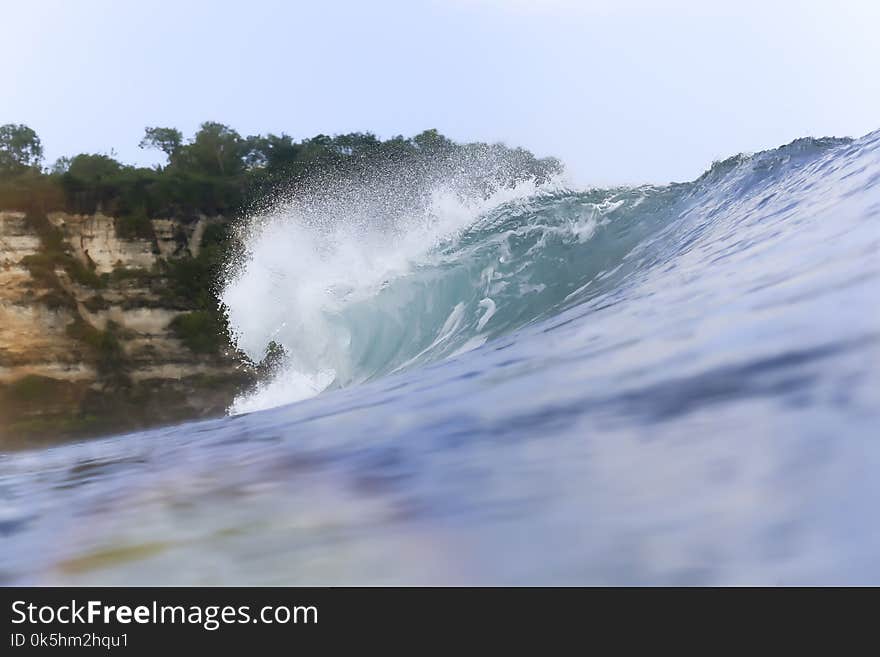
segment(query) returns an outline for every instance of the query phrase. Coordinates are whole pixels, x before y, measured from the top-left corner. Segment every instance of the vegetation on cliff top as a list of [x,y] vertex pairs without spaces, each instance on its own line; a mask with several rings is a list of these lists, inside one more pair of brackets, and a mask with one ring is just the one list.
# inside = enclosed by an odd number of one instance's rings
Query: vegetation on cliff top
[[82,154],[58,159],[50,168],[43,168],[43,147],[36,133],[25,125],[0,126],[0,208],[20,210],[35,204],[45,211],[58,210],[87,214],[99,211],[115,216],[134,218],[124,229],[142,237],[149,218],[195,219],[199,215],[234,217],[247,203],[279,187],[294,189],[315,177],[329,174],[358,175],[388,161],[416,166],[423,161],[476,152],[490,152],[514,163],[507,174],[513,179],[548,177],[560,169],[560,163],[552,158],[539,159],[526,150],[497,144],[473,143],[459,144],[430,129],[408,139],[400,135],[383,141],[371,133],[353,133],[333,136],[321,135],[297,141],[287,134],[243,136],[229,126],[206,121],[189,141],[176,128],[148,127],[139,146],[164,152],[166,163],[152,168],[128,166],[105,154]]

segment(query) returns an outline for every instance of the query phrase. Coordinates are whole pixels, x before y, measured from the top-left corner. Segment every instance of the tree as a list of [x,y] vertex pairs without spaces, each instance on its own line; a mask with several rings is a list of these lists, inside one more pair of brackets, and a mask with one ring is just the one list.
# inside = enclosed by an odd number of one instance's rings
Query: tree
[[292,165],[298,159],[301,149],[288,134],[283,133],[279,136],[270,133],[266,139],[266,147],[267,167],[274,170],[282,170]]
[[174,128],[156,127],[146,127],[145,134],[138,146],[143,149],[146,148],[158,149],[165,153],[170,163],[181,146],[183,138],[182,133],[178,130]]
[[356,132],[335,136],[332,141],[333,149],[338,153],[345,155],[360,155],[365,154],[376,148],[379,143],[378,138],[373,134],[368,132],[364,133]]
[[72,177],[88,183],[96,183],[112,181],[122,167],[120,163],[107,155],[99,154],[80,154],[68,162],[67,174]]
[[140,148],[153,148],[161,151],[167,155],[169,164],[174,161],[174,157],[180,149],[180,147],[183,142],[183,134],[176,128],[156,128],[144,128],[144,137],[137,146]]
[[120,173],[124,170],[119,162],[104,154],[80,154],[70,160],[67,171],[61,175],[61,183],[67,197],[69,209],[75,212],[90,214],[98,211],[109,210],[108,205],[112,205],[112,201],[120,195]]
[[0,173],[13,173],[20,172],[29,168],[38,168],[43,158],[43,150],[41,142],[37,134],[28,126],[21,124],[7,124],[0,127]]
[[274,134],[249,136],[244,140],[243,149],[243,157],[248,169],[253,170],[264,169],[271,173],[287,170],[292,165],[298,161],[303,149],[288,135],[283,133],[279,136]]
[[55,161],[51,167],[51,173],[59,175],[66,173],[69,169],[72,161],[70,157],[62,156]]
[[244,169],[247,144],[235,130],[222,124],[214,122],[204,122],[190,143],[180,148],[177,157],[178,162],[187,168],[203,173],[216,176],[230,176],[239,173]]
[[428,129],[415,136],[412,140],[421,151],[427,154],[433,154],[453,149],[454,143],[435,129]]

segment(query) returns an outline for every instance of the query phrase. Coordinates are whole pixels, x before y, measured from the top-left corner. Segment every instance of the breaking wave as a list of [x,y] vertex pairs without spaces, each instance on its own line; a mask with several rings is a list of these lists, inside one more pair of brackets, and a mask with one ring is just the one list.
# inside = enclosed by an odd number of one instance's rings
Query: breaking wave
[[833,159],[851,157],[852,139],[802,139],[780,148],[718,162],[701,177],[690,183],[576,191],[557,181],[522,181],[517,185],[477,191],[460,182],[467,177],[462,168],[426,182],[382,174],[360,184],[328,184],[254,217],[242,236],[244,259],[229,274],[222,295],[236,344],[254,361],[262,360],[270,343],[283,347],[284,359],[271,380],[237,398],[230,412],[248,412],[300,400],[330,389],[359,383],[471,350],[494,338],[606,293],[618,291],[696,244],[711,226],[732,230],[759,208],[769,217],[785,212],[796,194],[807,195]]

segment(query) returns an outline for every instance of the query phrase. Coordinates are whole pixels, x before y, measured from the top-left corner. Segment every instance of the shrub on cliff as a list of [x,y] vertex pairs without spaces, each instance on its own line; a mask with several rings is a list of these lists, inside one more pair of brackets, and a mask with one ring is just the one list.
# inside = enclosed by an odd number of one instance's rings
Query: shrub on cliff
[[25,219],[40,239],[41,247],[38,253],[27,256],[22,259],[22,265],[27,268],[34,279],[59,294],[66,293],[57,277],[56,270],[61,269],[67,273],[71,280],[79,284],[97,289],[104,286],[103,280],[88,266],[71,254],[60,230],[49,221],[45,213],[35,210],[30,210]]
[[225,323],[219,313],[203,310],[199,310],[179,315],[172,320],[169,327],[177,338],[181,340],[188,348],[197,353],[210,354],[219,354],[228,346]]
[[130,214],[126,214],[115,218],[114,223],[115,232],[118,237],[122,239],[142,239],[153,240],[155,236],[152,224],[146,212],[143,208],[139,208]]

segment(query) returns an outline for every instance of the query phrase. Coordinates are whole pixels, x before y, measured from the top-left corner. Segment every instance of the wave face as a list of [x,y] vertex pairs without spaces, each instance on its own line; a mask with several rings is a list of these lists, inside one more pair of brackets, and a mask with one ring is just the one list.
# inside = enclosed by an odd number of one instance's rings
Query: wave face
[[284,344],[287,362],[272,382],[238,400],[236,412],[285,403],[277,408],[32,452],[0,455],[0,584],[663,584],[880,584],[880,442],[880,131],[856,140],[802,139],[781,148],[719,162],[695,182],[665,186],[576,191],[548,183],[473,194],[466,169],[408,182],[402,174],[361,186],[320,188],[302,202],[262,214],[244,237],[246,259],[230,274],[224,295],[241,347],[258,360],[271,340]]
[[[229,279],[222,296],[239,347],[258,363],[271,341],[284,347],[286,358],[274,380],[237,398],[232,413],[257,410],[301,400],[325,390],[361,383],[473,349],[494,338],[615,290],[620,294],[627,282],[670,260],[711,225],[724,225],[732,231],[755,210],[776,211],[773,197],[791,198],[792,176],[830,150],[847,146],[849,139],[802,139],[779,149],[721,161],[694,183],[572,192],[554,181],[540,186],[531,181],[481,196],[444,176],[429,182],[429,193],[414,200],[403,195],[415,185],[404,176],[387,174],[343,191],[338,184],[256,218],[245,239],[246,261]],[[483,162],[469,162],[469,169],[487,165]]]

